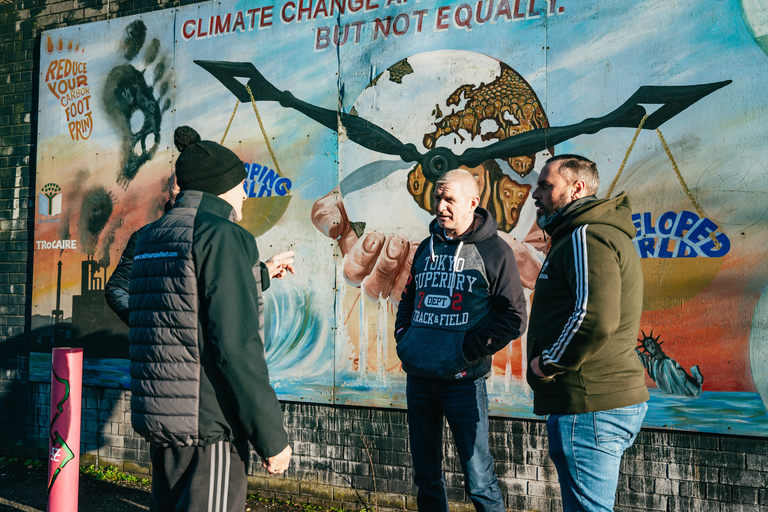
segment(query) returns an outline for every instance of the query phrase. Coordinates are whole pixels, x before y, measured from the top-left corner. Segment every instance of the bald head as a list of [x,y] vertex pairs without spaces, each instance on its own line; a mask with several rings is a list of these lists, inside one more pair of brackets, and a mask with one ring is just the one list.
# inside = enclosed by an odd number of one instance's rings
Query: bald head
[[436,181],[435,186],[437,187],[444,184],[454,183],[462,189],[466,190],[470,196],[479,196],[480,192],[478,182],[474,175],[463,169],[455,169],[445,173]]
[[446,235],[453,238],[463,235],[472,229],[474,221],[474,213],[479,203],[479,188],[475,177],[467,171],[461,170],[452,170],[441,176],[435,184],[434,196],[435,200],[435,212],[438,225],[444,229]]

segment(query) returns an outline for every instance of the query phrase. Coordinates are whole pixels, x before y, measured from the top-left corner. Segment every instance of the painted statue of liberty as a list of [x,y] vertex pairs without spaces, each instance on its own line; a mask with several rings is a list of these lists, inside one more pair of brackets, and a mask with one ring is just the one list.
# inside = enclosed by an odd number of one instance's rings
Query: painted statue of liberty
[[637,340],[641,343],[636,349],[639,357],[651,379],[656,383],[660,390],[667,394],[689,396],[697,398],[701,395],[702,389],[703,377],[697,365],[692,366],[690,376],[681,365],[665,354],[661,348],[660,335],[655,338],[650,333],[647,337],[643,331],[643,338]]

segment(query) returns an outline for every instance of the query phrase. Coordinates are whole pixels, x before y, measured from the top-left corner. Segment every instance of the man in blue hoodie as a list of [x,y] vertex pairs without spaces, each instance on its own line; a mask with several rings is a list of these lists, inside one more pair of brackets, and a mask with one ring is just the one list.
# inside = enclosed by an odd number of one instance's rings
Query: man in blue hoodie
[[504,511],[505,506],[494,469],[488,441],[488,401],[485,380],[491,373],[492,355],[525,332],[526,323],[526,304],[513,251],[497,234],[497,224],[488,211],[479,206],[479,191],[475,177],[462,169],[446,172],[435,184],[435,219],[430,225],[430,236],[421,243],[415,254],[410,276],[398,307],[395,329],[397,352],[407,376],[406,390],[410,443],[419,510],[448,512],[448,504],[442,467],[442,447],[443,417],[447,419],[453,435],[465,479],[466,493],[478,511]]

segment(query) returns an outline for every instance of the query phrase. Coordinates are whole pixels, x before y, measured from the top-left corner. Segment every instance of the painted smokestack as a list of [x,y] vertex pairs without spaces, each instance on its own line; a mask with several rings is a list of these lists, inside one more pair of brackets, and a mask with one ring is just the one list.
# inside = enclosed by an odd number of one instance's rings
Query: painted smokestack
[[52,311],[52,315],[54,320],[54,325],[60,324],[63,320],[63,312],[60,308],[61,290],[61,286],[62,264],[61,259],[58,263],[57,290],[56,295],[56,309]]

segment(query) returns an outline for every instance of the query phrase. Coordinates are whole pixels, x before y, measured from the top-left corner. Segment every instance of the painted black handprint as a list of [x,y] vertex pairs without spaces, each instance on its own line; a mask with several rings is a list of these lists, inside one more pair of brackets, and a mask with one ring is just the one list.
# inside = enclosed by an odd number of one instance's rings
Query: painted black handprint
[[[120,132],[122,137],[122,152],[123,156],[117,181],[123,188],[127,188],[142,166],[151,159],[159,148],[162,116],[170,107],[170,99],[165,96],[169,93],[171,79],[165,56],[160,54],[160,41],[154,37],[145,47],[147,36],[147,28],[143,21],[137,20],[127,26],[121,47],[124,56],[128,63],[117,66],[111,70],[107,78],[102,98],[108,116]],[[143,56],[139,62],[130,63],[141,54],[143,48]],[[150,86],[145,75],[151,73],[152,82]]]

